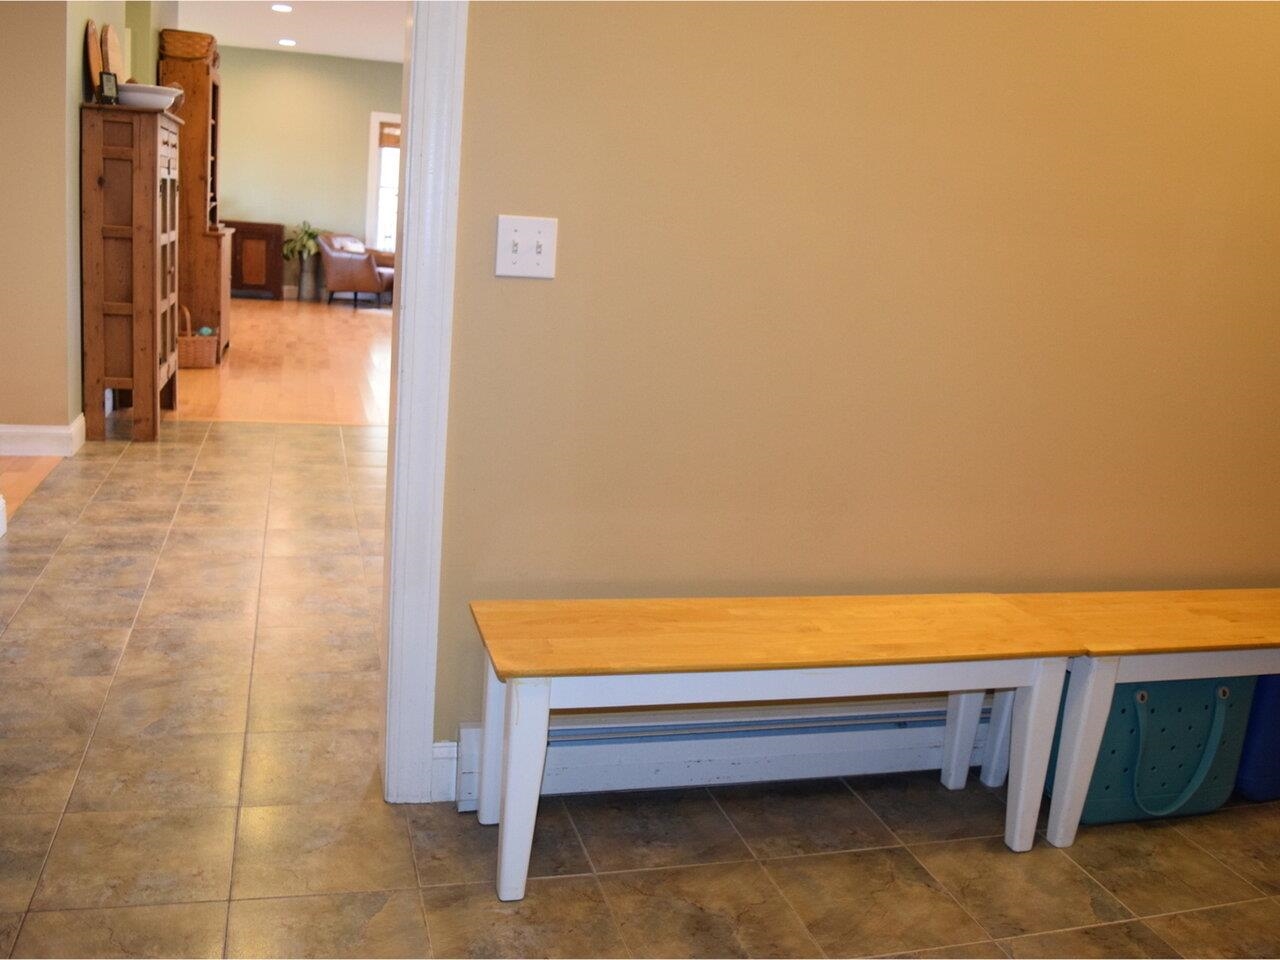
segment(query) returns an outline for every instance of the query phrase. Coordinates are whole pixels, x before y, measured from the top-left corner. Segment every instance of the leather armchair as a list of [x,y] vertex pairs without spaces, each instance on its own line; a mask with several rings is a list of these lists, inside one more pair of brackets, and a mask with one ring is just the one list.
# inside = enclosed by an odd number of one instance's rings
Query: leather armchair
[[377,301],[381,303],[382,294],[392,292],[394,285],[394,253],[367,249],[363,242],[349,234],[321,233],[318,240],[330,304],[336,292],[351,292],[353,296],[353,309],[358,307],[360,293],[373,293]]

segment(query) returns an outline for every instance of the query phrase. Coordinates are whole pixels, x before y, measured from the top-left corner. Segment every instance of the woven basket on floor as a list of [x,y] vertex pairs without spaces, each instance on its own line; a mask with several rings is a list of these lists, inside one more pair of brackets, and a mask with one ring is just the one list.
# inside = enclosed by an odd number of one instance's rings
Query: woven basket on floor
[[186,306],[180,306],[181,322],[178,340],[179,368],[210,368],[217,365],[218,335],[201,336],[192,332],[190,313]]

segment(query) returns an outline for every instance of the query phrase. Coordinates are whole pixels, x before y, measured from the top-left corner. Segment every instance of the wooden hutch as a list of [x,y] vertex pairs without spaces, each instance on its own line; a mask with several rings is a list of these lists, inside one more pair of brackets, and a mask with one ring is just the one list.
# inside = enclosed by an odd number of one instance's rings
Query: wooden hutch
[[230,342],[230,301],[231,239],[233,231],[223,226],[218,220],[218,128],[220,113],[219,57],[215,38],[207,34],[176,30],[162,30],[158,71],[160,84],[180,83],[185,93],[185,101],[174,111],[184,122],[181,134],[181,165],[180,242],[182,263],[180,296],[182,304],[190,310],[193,330],[206,326],[217,330],[217,355],[220,362]]
[[180,178],[179,145],[181,121],[167,113],[115,105],[86,104],[81,107],[81,159],[83,380],[86,438],[105,440],[105,392],[113,391],[117,407],[132,406],[132,440],[156,440],[161,408],[176,409],[178,355],[179,201]]

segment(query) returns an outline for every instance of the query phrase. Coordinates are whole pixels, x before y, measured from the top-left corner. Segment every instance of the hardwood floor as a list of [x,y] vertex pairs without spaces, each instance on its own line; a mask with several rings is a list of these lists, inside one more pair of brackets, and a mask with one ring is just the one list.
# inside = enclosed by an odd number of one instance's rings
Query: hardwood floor
[[219,368],[180,370],[176,419],[355,425],[387,425],[389,408],[391,309],[366,306],[354,311],[349,302],[330,306],[317,303],[236,299],[232,301],[231,346]]
[[60,461],[60,457],[42,457],[0,456],[0,494],[5,500],[7,516],[13,516],[20,504],[29,496]]

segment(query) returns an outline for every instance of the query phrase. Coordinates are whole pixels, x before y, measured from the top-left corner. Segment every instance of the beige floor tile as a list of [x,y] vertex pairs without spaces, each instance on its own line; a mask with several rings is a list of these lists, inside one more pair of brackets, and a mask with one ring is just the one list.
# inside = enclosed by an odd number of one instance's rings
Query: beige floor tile
[[1259,900],[1250,902],[1152,918],[1144,921],[1158,936],[1185,957],[1224,958],[1255,958],[1280,956],[1280,903],[1275,900]]
[[757,857],[766,858],[896,845],[897,841],[870,809],[838,779],[713,788],[712,793]]
[[1022,958],[1160,958],[1178,957],[1177,952],[1139,920],[1023,937],[1002,941],[1001,945],[1007,954],[1015,960]]
[[82,677],[53,679],[35,678],[0,679],[0,737],[39,738],[88,737],[105,699],[110,681],[107,677]]
[[[1173,912],[1256,898],[1261,893],[1213,857],[1185,838],[1168,821],[1106,825],[1081,828],[1074,845],[1064,851],[1137,915]],[[1280,849],[1272,848],[1272,858],[1280,862]]]
[[167,504],[175,506],[182,497],[184,488],[181,482],[170,484],[161,484],[144,480],[129,479],[131,480],[112,480],[101,484],[94,493],[92,502],[100,504],[114,503],[123,505],[138,504]]
[[373,892],[232,902],[228,932],[227,953],[229,957],[300,958],[357,957],[386,958],[430,956],[430,944],[417,891],[380,891]]
[[298,627],[338,626],[344,629],[363,626],[376,622],[375,611],[362,579],[350,584],[319,584],[305,589],[263,591],[258,601],[258,622],[260,626],[273,627],[289,626]]
[[1233,806],[1206,816],[1173,821],[1177,831],[1216,856],[1267,894],[1280,894],[1280,803]]
[[385,448],[380,450],[358,450],[350,449],[346,451],[346,459],[349,466],[364,466],[385,468],[388,460],[387,450]]
[[928,869],[996,939],[1126,919],[1133,915],[1058,849],[1040,845],[1027,852],[1013,854],[999,837],[912,846],[912,851]]
[[938,771],[923,771],[911,773],[849,778],[849,784],[885,822],[892,831],[905,843],[1002,835],[1005,827],[1005,806],[998,796],[971,779],[968,788],[956,791],[948,790],[940,784]]
[[10,628],[67,630],[81,628],[87,625],[98,629],[131,628],[142,601],[142,588],[104,588],[100,589],[69,587],[63,585],[38,582],[10,621]]
[[583,958],[625,957],[628,953],[594,877],[539,878],[529,881],[525,900],[504,903],[496,898],[492,884],[443,886],[423,890],[422,895],[435,956],[474,958],[509,957]]
[[633,957],[812,957],[821,954],[817,944],[758,863],[746,862],[649,870],[601,876],[600,883]]
[[88,735],[44,739],[0,738],[0,814],[58,813],[63,809],[70,793],[84,752]]
[[358,552],[347,554],[324,554],[307,556],[267,557],[263,563],[262,585],[264,592],[280,591],[284,592],[308,590],[318,585],[326,587],[333,585],[341,586],[361,579],[363,572],[362,563]]
[[352,484],[386,484],[386,467],[378,467],[354,465],[347,468],[347,474]]
[[955,943],[970,943],[988,936],[905,849],[894,848],[809,856],[768,861],[763,865],[803,920],[811,934],[828,956],[870,955],[923,949]]
[[[496,877],[498,827],[480,825],[474,814],[460,814],[452,803],[418,804],[405,809],[420,883],[424,886],[470,882],[493,881]],[[534,877],[590,873],[591,866],[561,800],[545,796],[540,802],[529,866],[529,876]]]
[[133,523],[152,525],[168,525],[173,519],[178,506],[176,501],[162,499],[130,502],[94,501],[87,505],[79,517],[79,522],[91,525],[111,525]]
[[0,673],[12,677],[36,677],[109,676],[113,673],[129,635],[128,628],[99,630],[90,628],[24,629],[11,627],[0,633]]
[[162,556],[157,565],[148,589],[149,593],[159,592],[180,594],[203,591],[222,595],[256,589],[260,583],[261,561],[257,558],[211,556],[203,557]]
[[124,555],[106,558],[100,562],[86,562],[84,557],[64,552],[55,555],[43,572],[43,581],[51,583],[60,583],[78,587],[141,589],[146,587],[150,580],[155,564],[154,554]]
[[137,555],[157,557],[169,531],[167,525],[150,525],[122,524],[113,526],[103,525],[77,525],[67,532],[58,549],[58,555],[72,555],[89,558],[87,563],[100,563],[106,557]]
[[22,912],[26,909],[36,886],[59,819],[56,813],[0,816],[0,913]]
[[258,628],[253,665],[256,674],[307,673],[375,672],[381,669],[376,629],[372,623],[341,628],[319,627],[263,627]]
[[245,588],[234,591],[201,591],[197,585],[165,591],[148,591],[138,612],[136,626],[146,628],[167,628],[219,624],[253,624],[258,596],[257,588]]
[[31,908],[43,910],[201,901],[227,898],[230,881],[231,859],[235,828],[235,810],[228,807],[139,812],[73,812],[64,815]]
[[242,808],[240,819],[232,897],[238,899],[400,889],[416,886],[409,841],[403,817],[387,804],[377,801],[366,803],[336,803]]
[[894,954],[889,956],[898,960],[1006,960],[1007,955],[994,941],[984,940],[971,943]]
[[99,735],[94,738],[76,781],[68,809],[74,811],[149,810],[181,807],[201,807],[236,806],[238,798],[243,742],[242,734],[212,734],[192,736],[163,736],[140,738],[112,739]]
[[24,915],[20,913],[0,913],[0,956],[8,956],[18,934],[19,927]]
[[14,954],[24,957],[179,958],[216,958],[222,955],[227,909],[226,901],[64,911],[35,912],[28,915]]
[[268,529],[346,529],[356,526],[354,508],[349,500],[318,502],[304,505],[293,501],[277,498],[273,495],[267,522]]
[[211,556],[245,559],[260,558],[263,551],[265,531],[260,527],[190,527],[171,531],[161,554],[162,559],[177,557],[205,558]]
[[217,675],[187,679],[179,679],[145,674],[117,678],[113,685],[97,729],[97,736],[120,738],[143,736],[241,733],[245,730],[246,707],[248,699],[249,677],[242,675]]
[[254,643],[252,624],[247,622],[162,628],[138,628],[133,631],[119,666],[119,677],[131,677],[144,675],[188,679],[205,676],[249,673],[252,663]]
[[313,731],[318,730],[359,730],[378,731],[382,729],[385,715],[385,682],[380,673],[286,674],[260,674],[255,679],[250,706],[249,729],[254,732]]
[[251,475],[238,478],[225,478],[213,480],[190,480],[181,491],[181,498],[184,503],[214,503],[235,502],[250,503],[262,506],[268,502],[270,490],[268,477]]
[[213,501],[184,499],[173,520],[174,526],[180,528],[211,526],[250,527],[262,525],[266,519],[266,501],[242,499]]
[[334,554],[359,554],[360,543],[357,531],[353,526],[327,529],[276,529],[266,531],[266,557],[289,557]]
[[244,805],[262,806],[342,801],[375,801],[382,797],[382,745],[380,733],[373,731],[335,731],[252,733],[247,737],[242,798]]
[[566,798],[566,804],[596,870],[607,871],[749,859],[750,853],[731,824],[705,789],[605,794]]
[[67,535],[67,531],[36,524],[27,524],[18,515],[10,519],[6,536],[0,539],[0,560],[12,561],[17,559],[47,561],[59,547]]

